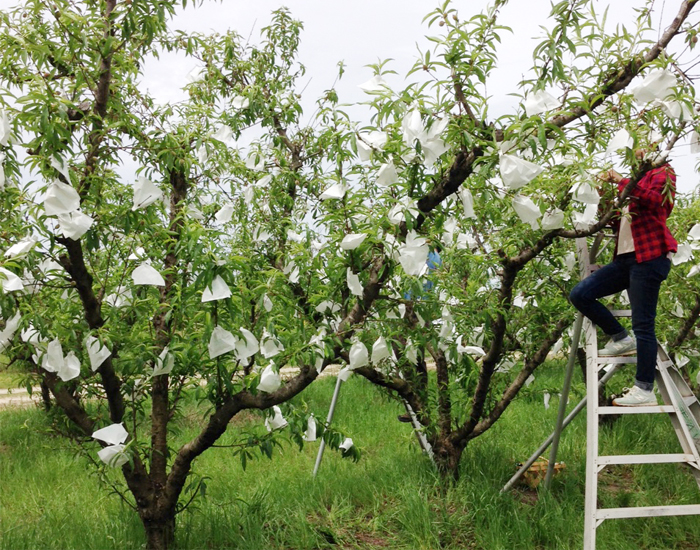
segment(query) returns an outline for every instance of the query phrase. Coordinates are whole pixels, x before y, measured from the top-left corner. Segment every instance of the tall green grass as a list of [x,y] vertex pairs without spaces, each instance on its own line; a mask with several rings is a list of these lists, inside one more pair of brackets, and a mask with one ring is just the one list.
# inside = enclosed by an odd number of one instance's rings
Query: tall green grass
[[[211,449],[196,462],[196,472],[210,476],[205,497],[178,517],[177,547],[184,549],[234,548],[243,550],[340,548],[461,549],[505,550],[522,549],[565,550],[582,548],[585,465],[585,414],[572,423],[563,436],[559,456],[568,466],[556,479],[550,492],[519,488],[503,495],[499,491],[514,471],[515,463],[526,459],[553,428],[558,399],[545,411],[542,400],[543,391],[558,388],[562,372],[557,366],[548,366],[491,431],[470,444],[463,458],[460,481],[452,486],[441,485],[427,459],[422,456],[408,425],[396,421],[402,407],[384,397],[365,381],[355,376],[343,386],[336,413],[336,426],[352,437],[364,454],[356,464],[328,450],[316,479],[310,477],[319,443],[308,444],[301,453],[291,443],[276,451],[273,460],[261,459],[249,462],[245,472],[229,448]],[[70,442],[52,435],[42,412],[33,409],[0,412],[0,549],[142,549],[144,541],[138,517],[91,474],[91,467]],[[615,468],[601,475],[601,504],[609,506],[700,502],[700,491],[690,473],[675,465]],[[697,550],[700,546],[700,520],[695,517],[608,521],[598,529],[598,550]],[[606,453],[679,452],[669,419],[661,417],[625,418],[601,430],[601,449]],[[335,380],[326,378],[315,383],[300,397],[325,418]],[[196,415],[188,414],[179,424],[178,442],[196,433]],[[262,420],[250,416],[233,422],[232,429]]]

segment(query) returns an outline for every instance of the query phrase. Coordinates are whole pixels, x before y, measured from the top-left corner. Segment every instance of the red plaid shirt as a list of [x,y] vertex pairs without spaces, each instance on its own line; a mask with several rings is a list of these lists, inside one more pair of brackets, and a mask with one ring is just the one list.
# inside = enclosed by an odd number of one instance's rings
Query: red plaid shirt
[[[675,196],[676,175],[673,169],[668,163],[658,168],[651,170],[644,175],[630,195],[629,207],[631,227],[637,263],[655,259],[668,253],[677,251],[677,243],[666,225],[666,221],[672,210]],[[618,191],[621,193],[630,180],[624,177],[618,184]]]

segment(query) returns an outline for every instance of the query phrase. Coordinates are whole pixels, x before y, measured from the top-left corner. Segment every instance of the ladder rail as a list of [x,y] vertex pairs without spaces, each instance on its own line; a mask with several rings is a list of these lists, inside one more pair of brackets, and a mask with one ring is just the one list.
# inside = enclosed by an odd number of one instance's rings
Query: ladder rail
[[[557,442],[562,431],[583,407],[587,406],[586,480],[584,514],[584,550],[596,550],[596,529],[607,519],[694,515],[700,515],[700,504],[683,505],[646,506],[622,508],[598,508],[598,475],[606,466],[621,464],[686,464],[694,476],[700,489],[700,403],[660,344],[657,351],[656,380],[664,405],[651,405],[639,407],[621,407],[599,406],[599,390],[623,364],[636,364],[636,357],[598,357],[597,327],[588,319],[584,319],[582,328],[585,335],[586,365],[586,395],[568,416],[564,419],[565,407],[561,404],[554,432],[501,490],[506,492],[553,441]],[[647,414],[664,413],[668,414],[683,452],[673,453],[614,455],[601,455],[599,441],[599,419],[601,415],[622,414]],[[598,234],[589,252],[586,238],[575,239],[582,280],[591,273],[603,236]],[[557,446],[555,442],[550,455],[546,486],[556,459]],[[573,368],[573,362],[569,361],[561,400],[566,402],[567,382]],[[631,310],[611,310],[616,317],[631,317]],[[572,347],[578,347],[578,341],[574,341]],[[599,378],[601,369],[605,374]]]
[[676,420],[686,440],[681,440],[681,444],[688,447],[687,452],[692,453],[696,460],[700,465],[700,453],[697,447],[693,442],[693,438],[686,422],[681,420],[683,413],[681,408],[686,406],[679,398],[681,397],[676,388],[674,382],[670,380],[670,376],[665,367],[659,366],[660,379],[664,385],[669,398],[676,412]]

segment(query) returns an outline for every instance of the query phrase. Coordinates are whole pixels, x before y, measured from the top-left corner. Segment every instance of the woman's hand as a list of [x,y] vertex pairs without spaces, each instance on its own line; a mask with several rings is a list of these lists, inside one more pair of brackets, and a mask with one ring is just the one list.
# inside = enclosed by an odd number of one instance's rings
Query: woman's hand
[[600,180],[611,183],[618,183],[624,178],[613,169],[609,169],[609,170],[602,172],[597,176]]

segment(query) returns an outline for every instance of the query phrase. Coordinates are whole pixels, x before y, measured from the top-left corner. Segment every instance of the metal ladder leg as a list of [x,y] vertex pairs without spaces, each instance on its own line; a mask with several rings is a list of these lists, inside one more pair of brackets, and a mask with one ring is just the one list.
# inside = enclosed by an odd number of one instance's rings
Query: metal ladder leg
[[586,368],[587,378],[586,382],[588,402],[587,409],[587,443],[584,529],[584,550],[595,550],[596,544],[596,530],[598,526],[598,521],[596,516],[597,508],[598,470],[597,464],[598,450],[598,429],[599,425],[598,418],[599,397],[598,386],[598,373],[597,368],[598,350],[596,327],[586,318],[585,323],[586,345]]

